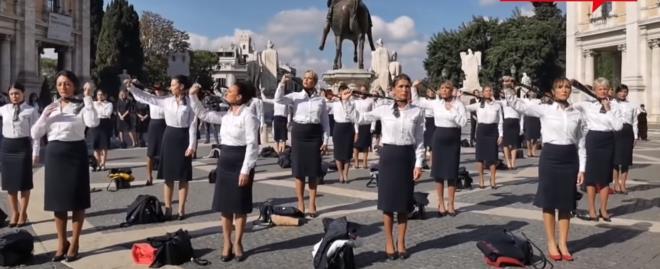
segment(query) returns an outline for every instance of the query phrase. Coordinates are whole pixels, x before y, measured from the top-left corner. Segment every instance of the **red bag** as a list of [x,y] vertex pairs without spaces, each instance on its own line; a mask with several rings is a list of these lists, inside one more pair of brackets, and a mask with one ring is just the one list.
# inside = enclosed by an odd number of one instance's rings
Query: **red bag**
[[149,265],[153,264],[156,258],[157,250],[156,248],[152,247],[152,245],[148,243],[134,243],[131,251],[133,260],[135,264],[146,265],[151,266]]

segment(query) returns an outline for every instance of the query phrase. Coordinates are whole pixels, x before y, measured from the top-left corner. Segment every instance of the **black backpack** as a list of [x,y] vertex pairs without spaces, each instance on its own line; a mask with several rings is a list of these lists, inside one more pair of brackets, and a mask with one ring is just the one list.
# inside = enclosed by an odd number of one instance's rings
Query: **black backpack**
[[22,229],[18,229],[0,235],[0,266],[15,266],[26,263],[32,258],[32,254],[34,247],[34,238],[30,233]]
[[281,152],[278,158],[278,165],[282,168],[290,168],[291,166],[291,160],[290,151],[286,151],[282,153]]
[[157,268],[166,265],[180,265],[191,260],[198,265],[206,266],[211,263],[207,260],[197,258],[194,253],[191,242],[191,238],[188,231],[180,229],[173,233],[168,233],[163,236],[147,238],[147,240],[151,246],[157,249],[156,256],[153,263],[149,266],[152,268]]
[[495,232],[485,239],[477,242],[477,246],[485,256],[487,264],[495,267],[514,266],[524,267],[528,265],[531,265],[534,257],[534,248],[538,250],[541,254],[541,260],[543,263],[543,269],[547,265],[548,261],[541,249],[540,249],[529,240],[525,234],[521,232],[522,237],[517,236],[506,230]]
[[1,208],[0,211],[0,227],[3,227],[7,225],[6,220],[8,216]]
[[274,148],[270,146],[268,146],[263,148],[262,147],[261,153],[260,151],[259,157],[266,158],[277,158],[278,156],[278,155]]
[[459,189],[472,189],[472,186],[473,180],[468,171],[467,171],[465,167],[459,167],[458,174],[458,178],[456,184],[456,188]]
[[88,162],[91,169],[92,167],[92,171],[97,171],[99,167],[98,166],[98,161],[93,154],[88,156]]
[[414,208],[413,209],[409,214],[409,219],[421,219],[421,220],[425,219],[425,206],[429,204],[428,195],[428,193],[420,192],[414,192],[413,195],[413,204]]
[[208,179],[210,184],[214,184],[216,181],[216,169],[214,169],[209,172]]
[[160,201],[155,196],[147,195],[138,195],[134,202],[128,206],[127,212],[126,219],[124,223],[120,224],[120,227],[125,227],[136,224],[145,224],[150,223],[161,222],[164,220],[164,216],[161,205]]

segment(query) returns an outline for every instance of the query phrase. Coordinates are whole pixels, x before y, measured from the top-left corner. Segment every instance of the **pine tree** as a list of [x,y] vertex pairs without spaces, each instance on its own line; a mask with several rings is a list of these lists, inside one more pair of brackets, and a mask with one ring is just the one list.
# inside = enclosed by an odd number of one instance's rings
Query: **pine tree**
[[114,0],[109,6],[103,18],[103,22],[99,36],[96,58],[96,76],[98,80],[98,85],[107,91],[112,96],[116,96],[120,83],[118,76],[125,69],[132,76],[138,78],[142,78],[143,74],[144,56],[140,40],[139,27],[139,18],[133,7],[125,0]]

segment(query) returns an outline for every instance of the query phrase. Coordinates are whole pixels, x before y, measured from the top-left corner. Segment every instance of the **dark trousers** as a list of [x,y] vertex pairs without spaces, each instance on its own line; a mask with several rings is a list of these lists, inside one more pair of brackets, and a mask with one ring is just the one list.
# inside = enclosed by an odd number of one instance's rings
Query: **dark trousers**
[[477,122],[476,119],[471,119],[470,122],[471,127],[470,132],[470,145],[474,146],[474,145],[476,141],[476,135],[475,137],[476,130],[476,126]]

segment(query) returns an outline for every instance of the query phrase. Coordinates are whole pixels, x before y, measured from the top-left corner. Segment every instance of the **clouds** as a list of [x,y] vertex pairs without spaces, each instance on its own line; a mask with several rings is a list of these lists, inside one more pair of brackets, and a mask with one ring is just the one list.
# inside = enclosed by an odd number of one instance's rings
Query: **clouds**
[[[229,36],[211,37],[189,32],[191,48],[215,51],[236,41],[234,37],[237,32],[250,32],[257,50],[261,50],[265,47],[267,40],[272,40],[279,54],[280,62],[289,64],[296,68],[299,73],[310,68],[320,73],[331,69],[334,58],[334,36],[330,32],[326,45],[326,49],[322,52],[318,50],[322,30],[326,22],[326,11],[314,8],[298,9],[284,10],[277,13],[268,21],[263,31],[257,32],[250,29],[234,29],[234,34]],[[374,42],[381,37],[384,41],[385,45],[391,52],[397,51],[405,72],[416,78],[424,77],[423,61],[426,56],[426,45],[429,38],[417,33],[414,19],[407,16],[401,16],[389,21],[377,16],[372,16]],[[345,41],[343,45],[344,52],[343,63],[346,68],[355,68],[356,64],[352,62],[353,50],[352,41]],[[370,52],[368,43],[365,47],[365,68],[370,66]]]
[[495,4],[499,2],[499,0],[479,0],[479,4],[482,6],[490,6]]

